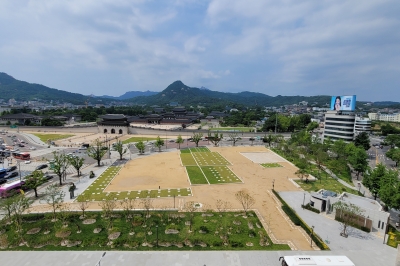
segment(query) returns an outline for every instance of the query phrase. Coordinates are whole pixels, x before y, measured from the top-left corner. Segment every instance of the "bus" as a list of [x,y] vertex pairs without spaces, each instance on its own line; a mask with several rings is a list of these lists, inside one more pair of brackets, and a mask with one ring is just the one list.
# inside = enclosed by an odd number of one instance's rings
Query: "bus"
[[20,180],[16,181],[4,184],[0,186],[0,197],[4,198],[9,196],[13,194],[13,192],[18,192],[22,187],[25,183],[25,181],[21,181]]
[[348,257],[344,256],[318,256],[300,255],[297,255],[293,256],[284,256],[279,258],[279,261],[281,261],[281,265],[284,266],[301,266],[305,265],[322,266],[355,266],[355,265]]
[[13,152],[13,154],[12,154],[14,158],[22,160],[30,160],[30,154],[26,152]]

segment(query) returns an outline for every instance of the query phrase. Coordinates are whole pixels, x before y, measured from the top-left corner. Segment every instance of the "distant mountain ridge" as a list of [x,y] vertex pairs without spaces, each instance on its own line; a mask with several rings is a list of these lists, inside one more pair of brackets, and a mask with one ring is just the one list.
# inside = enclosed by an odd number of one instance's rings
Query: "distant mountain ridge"
[[245,92],[233,93],[227,93],[209,90],[210,89],[190,87],[179,81],[175,81],[165,89],[159,93],[151,96],[143,97],[145,96],[141,96],[128,100],[136,104],[159,105],[165,105],[171,102],[178,102],[181,104],[210,104],[221,103],[223,102],[227,104],[232,103],[238,103],[247,106],[261,105],[262,106],[279,106],[289,104],[297,104],[302,101],[306,101],[310,103],[315,103],[322,105],[330,102],[330,96],[320,95],[322,96],[312,96],[308,97],[304,96],[279,96],[273,97],[262,93],[243,91]]
[[158,92],[151,91],[147,90],[148,91],[129,91],[118,97],[105,95],[101,96],[95,96],[98,97],[107,98],[119,100],[125,100],[133,98],[140,96],[149,96],[157,94]]
[[[40,84],[36,84],[18,80],[7,74],[0,71],[0,98],[5,99],[14,99],[18,101],[27,101],[31,100],[38,99],[49,101],[58,101],[64,103],[70,103],[79,105],[83,105],[90,97],[82,94],[68,92],[66,91],[50,88]],[[99,98],[95,100],[90,99],[91,102],[100,103],[106,103],[112,101],[109,99]]]

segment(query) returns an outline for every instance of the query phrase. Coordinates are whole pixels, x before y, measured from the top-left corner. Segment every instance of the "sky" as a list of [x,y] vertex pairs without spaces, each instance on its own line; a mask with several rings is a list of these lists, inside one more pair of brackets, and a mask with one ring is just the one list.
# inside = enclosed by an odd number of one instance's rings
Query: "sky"
[[242,1],[237,0],[72,0],[2,0],[0,6],[0,72],[4,72],[19,80],[35,83],[62,90],[84,94],[119,96],[128,91],[161,91],[177,79],[192,87],[203,87],[224,92],[254,91],[273,96],[280,95],[357,95],[357,100],[372,101],[400,101],[400,1],[370,0],[333,1],[263,0]]

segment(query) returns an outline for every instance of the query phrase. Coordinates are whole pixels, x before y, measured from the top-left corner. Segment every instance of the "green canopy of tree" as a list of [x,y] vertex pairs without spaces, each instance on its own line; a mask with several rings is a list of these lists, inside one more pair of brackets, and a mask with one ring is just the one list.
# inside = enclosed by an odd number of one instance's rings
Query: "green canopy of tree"
[[159,138],[161,137],[159,135],[156,140],[154,145],[159,149],[159,152],[161,152],[161,148],[164,144],[165,143],[163,139]]
[[25,178],[25,186],[30,189],[33,189],[35,194],[36,199],[38,196],[37,190],[39,186],[40,186],[46,182],[43,172],[39,170],[36,170],[26,177]]
[[104,144],[104,142],[97,138],[87,150],[87,155],[97,161],[99,167],[102,157],[108,152],[109,152],[107,148]]
[[368,134],[365,132],[361,132],[361,133],[357,135],[354,141],[355,146],[361,147],[365,150],[368,150],[370,147],[370,140]]

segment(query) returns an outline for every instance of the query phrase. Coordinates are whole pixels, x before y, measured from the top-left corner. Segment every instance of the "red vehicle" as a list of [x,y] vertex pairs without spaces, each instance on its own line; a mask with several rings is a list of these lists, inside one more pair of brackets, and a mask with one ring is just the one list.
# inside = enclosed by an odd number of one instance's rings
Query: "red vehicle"
[[14,158],[22,160],[30,160],[30,154],[26,152],[15,152],[12,154]]

